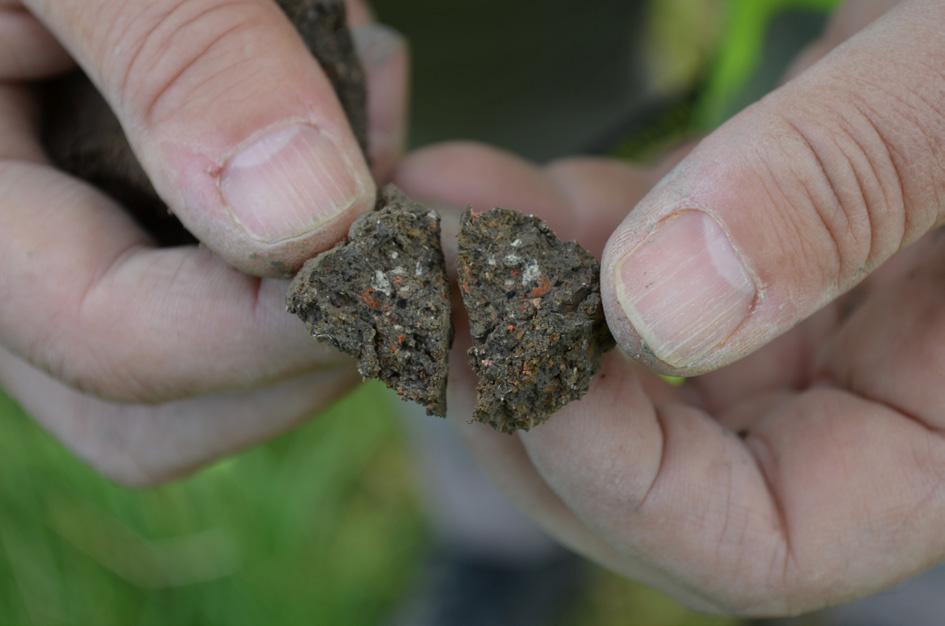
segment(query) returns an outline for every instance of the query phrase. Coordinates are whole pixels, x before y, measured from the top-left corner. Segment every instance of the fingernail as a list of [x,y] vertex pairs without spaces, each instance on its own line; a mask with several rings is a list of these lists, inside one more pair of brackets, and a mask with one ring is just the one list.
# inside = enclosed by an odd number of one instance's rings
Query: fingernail
[[312,125],[299,124],[277,129],[252,142],[229,160],[222,173],[220,185],[224,199],[236,222],[253,238],[263,242],[272,243],[305,235],[344,211],[358,201],[365,189],[351,165],[331,138]]
[[726,341],[750,314],[756,295],[754,282],[720,226],[713,218],[701,211],[689,210],[667,219],[640,245],[620,261],[617,268],[618,299],[632,324],[649,350],[664,363],[679,368],[694,365],[709,352]]
[[392,58],[399,49],[406,44],[403,36],[397,31],[389,27],[376,23],[370,23],[352,29],[352,38],[359,57],[366,66],[375,67],[382,65]]

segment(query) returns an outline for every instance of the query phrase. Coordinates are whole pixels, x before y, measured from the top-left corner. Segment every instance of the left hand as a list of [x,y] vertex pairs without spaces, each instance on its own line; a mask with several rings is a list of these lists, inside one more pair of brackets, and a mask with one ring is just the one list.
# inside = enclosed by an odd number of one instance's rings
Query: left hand
[[[219,456],[266,439],[297,424],[354,387],[358,379],[351,360],[311,340],[302,323],[285,312],[286,280],[264,277],[293,268],[342,239],[353,218],[374,206],[374,183],[329,82],[295,30],[272,0],[229,2],[201,0],[0,0],[0,302],[0,386],[61,441],[109,478],[135,485],[171,479]],[[109,101],[162,198],[203,245],[159,249],[125,210],[98,190],[57,170],[42,151],[37,82],[79,63]],[[360,46],[372,98],[368,113],[376,176],[385,177],[399,156],[406,106],[406,47],[402,37],[373,24],[362,1],[349,0],[356,44]]]

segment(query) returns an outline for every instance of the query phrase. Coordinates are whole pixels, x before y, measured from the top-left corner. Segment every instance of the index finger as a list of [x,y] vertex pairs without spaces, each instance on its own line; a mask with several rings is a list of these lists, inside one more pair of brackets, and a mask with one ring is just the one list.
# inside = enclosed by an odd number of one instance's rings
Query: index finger
[[94,189],[53,169],[45,162],[33,132],[35,103],[25,88],[0,87],[0,267],[0,293],[7,305],[0,308],[0,344],[71,385],[114,399],[154,402],[215,391],[244,388],[342,362],[343,356],[310,340],[303,324],[285,313],[285,281],[247,277],[201,247],[154,248],[146,234],[112,201]]

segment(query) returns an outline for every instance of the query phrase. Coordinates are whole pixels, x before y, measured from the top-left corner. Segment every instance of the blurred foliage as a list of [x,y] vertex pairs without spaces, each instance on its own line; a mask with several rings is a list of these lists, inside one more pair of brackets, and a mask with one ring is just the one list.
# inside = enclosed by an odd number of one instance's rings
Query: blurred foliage
[[[764,47],[769,34],[769,26],[778,16],[787,12],[808,11],[824,14],[840,4],[840,0],[727,0],[725,24],[717,55],[711,64],[707,82],[693,123],[700,129],[707,130],[719,126],[732,112],[732,103],[737,100],[745,85],[765,60]],[[768,72],[773,83],[779,78],[775,72]],[[795,51],[798,42],[793,41]]]
[[700,80],[716,52],[725,24],[725,2],[721,0],[660,0],[649,4],[644,32],[645,60],[647,75],[651,90],[663,93],[685,89]]
[[735,619],[721,616],[699,614],[687,609],[660,593],[646,586],[630,583],[616,575],[600,572],[597,576],[586,597],[575,612],[577,616],[566,626],[735,626],[741,622]]
[[796,54],[819,35],[838,0],[662,0],[652,2],[646,19],[645,56],[650,89],[656,95],[655,104],[648,107],[622,137],[612,152],[616,156],[637,162],[657,161],[667,149],[712,130],[736,113],[776,87]]
[[408,583],[421,555],[425,528],[413,492],[411,469],[383,390],[369,384],[296,432],[214,466],[186,480],[152,490],[128,490],[101,479],[48,436],[7,399],[0,399],[0,625],[206,625],[377,624]]

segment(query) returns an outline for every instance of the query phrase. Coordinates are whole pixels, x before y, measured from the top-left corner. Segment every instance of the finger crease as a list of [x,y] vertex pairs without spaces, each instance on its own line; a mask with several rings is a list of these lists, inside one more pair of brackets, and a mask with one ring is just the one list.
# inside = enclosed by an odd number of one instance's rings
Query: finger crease
[[[808,185],[803,176],[799,176],[798,181],[806,196],[812,208],[830,239],[835,251],[837,274],[833,278],[835,290],[839,285],[839,279],[846,274],[844,267],[846,263],[842,244],[837,232],[837,227],[831,225],[825,215],[826,208],[823,202],[819,201]],[[835,185],[824,162],[819,153],[803,129],[789,118],[784,118],[786,123],[804,145],[816,164],[819,174],[824,181],[834,207],[844,214],[849,229],[850,218],[842,211],[843,203],[837,192]]]
[[78,319],[82,319],[85,310],[94,293],[107,277],[113,273],[120,266],[131,256],[140,250],[148,247],[148,241],[144,238],[134,238],[130,243],[117,251],[88,282],[79,297],[77,307]]
[[658,405],[653,407],[653,415],[660,437],[660,452],[656,470],[652,478],[643,495],[634,508],[634,511],[639,513],[644,508],[664,471],[665,464],[668,453],[668,430],[664,422],[664,417]]
[[153,124],[154,114],[160,104],[173,87],[178,84],[181,78],[200,63],[215,46],[234,33],[253,26],[244,22],[238,22],[224,30],[211,40],[196,53],[191,56],[169,79],[165,81],[155,93],[149,97],[144,112],[144,119]]
[[[782,539],[785,551],[785,555],[781,573],[782,581],[787,581],[789,573],[792,568],[797,572],[797,564],[787,516],[784,506],[777,494],[777,489],[772,474],[774,469],[768,469],[757,453],[753,450],[751,445],[746,445],[751,457],[763,481],[770,500],[770,505],[774,511],[779,533]],[[750,432],[746,438],[746,444],[751,440],[757,443],[763,450],[764,455],[769,459],[771,463],[776,465],[777,461],[774,449],[766,437],[756,432]]]

